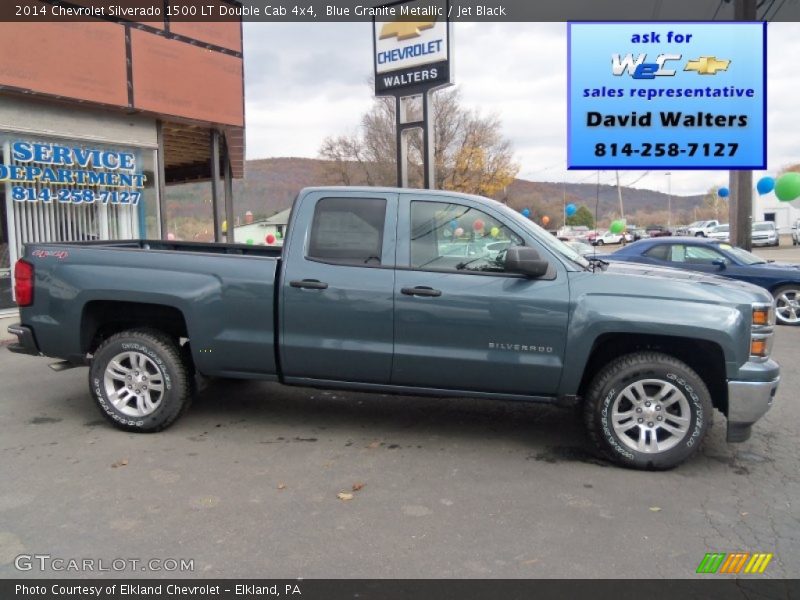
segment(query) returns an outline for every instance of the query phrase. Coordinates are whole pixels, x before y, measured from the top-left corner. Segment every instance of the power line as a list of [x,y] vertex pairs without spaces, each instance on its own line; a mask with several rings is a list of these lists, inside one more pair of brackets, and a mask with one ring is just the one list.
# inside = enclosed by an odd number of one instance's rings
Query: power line
[[[771,17],[766,17],[766,13],[769,11],[765,11],[765,19],[763,20],[767,20],[774,19],[777,15],[779,11],[780,11],[786,0],[781,0],[780,4],[778,6],[773,13]],[[774,2],[776,0],[773,0],[773,4]],[[770,7],[772,6],[771,4]]]

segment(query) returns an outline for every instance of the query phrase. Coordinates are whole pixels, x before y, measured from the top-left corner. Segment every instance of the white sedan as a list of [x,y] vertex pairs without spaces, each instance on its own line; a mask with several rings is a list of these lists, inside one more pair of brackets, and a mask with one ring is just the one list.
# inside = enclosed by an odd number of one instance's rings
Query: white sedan
[[[614,233],[610,231],[606,231],[605,233],[592,240],[592,244],[597,246],[618,244],[622,243],[623,237],[623,233]],[[634,241],[631,233],[625,232],[624,234],[625,238],[625,242],[629,243]]]

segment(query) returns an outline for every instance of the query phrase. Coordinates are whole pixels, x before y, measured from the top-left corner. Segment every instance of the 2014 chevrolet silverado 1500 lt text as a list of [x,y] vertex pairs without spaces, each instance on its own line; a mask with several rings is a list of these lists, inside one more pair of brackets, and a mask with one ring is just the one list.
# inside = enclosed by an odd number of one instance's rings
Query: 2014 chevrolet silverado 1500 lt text
[[775,317],[771,295],[753,286],[708,275],[637,265],[590,262],[515,211],[485,198],[445,192],[372,188],[315,188],[303,190],[295,202],[283,248],[159,241],[94,242],[27,245],[14,273],[21,323],[10,328],[19,337],[11,351],[61,358],[71,365],[89,365],[89,386],[103,414],[115,425],[129,431],[157,432],[174,422],[188,404],[194,375],[273,380],[289,385],[561,403],[581,406],[589,435],[601,453],[620,464],[640,468],[670,468],[698,449],[716,407],[727,416],[728,441],[746,441],[752,425],[770,408],[779,380],[779,366],[769,358]]

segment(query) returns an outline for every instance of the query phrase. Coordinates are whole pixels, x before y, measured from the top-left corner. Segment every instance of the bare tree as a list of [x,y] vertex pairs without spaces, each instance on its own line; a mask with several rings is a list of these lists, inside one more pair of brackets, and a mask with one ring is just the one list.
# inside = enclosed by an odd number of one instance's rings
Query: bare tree
[[[519,168],[513,161],[513,151],[510,141],[502,137],[500,119],[496,116],[482,116],[479,111],[463,108],[457,87],[433,93],[432,108],[434,123],[434,145],[436,186],[443,189],[493,196],[512,182]],[[391,185],[395,183],[396,174],[394,101],[389,98],[378,98],[370,111],[363,115],[359,131],[351,135],[325,138],[320,150],[320,156],[331,161],[331,168],[343,184]],[[409,135],[409,178],[411,183],[418,185],[422,180],[422,135]]]

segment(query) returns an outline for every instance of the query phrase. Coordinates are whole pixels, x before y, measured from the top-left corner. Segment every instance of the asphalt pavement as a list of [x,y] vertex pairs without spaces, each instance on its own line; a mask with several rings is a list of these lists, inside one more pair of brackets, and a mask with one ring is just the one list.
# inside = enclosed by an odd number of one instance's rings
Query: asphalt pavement
[[595,458],[572,412],[547,406],[462,399],[437,399],[319,391],[255,382],[216,382],[201,392],[189,412],[170,429],[157,434],[128,434],[112,428],[101,417],[88,393],[86,368],[52,373],[45,359],[13,355],[0,348],[0,577],[91,576],[91,572],[16,570],[14,557],[27,554],[66,559],[122,560],[193,560],[193,572],[142,571],[140,566],[102,575],[139,576],[365,578],[692,577],[706,552],[769,552],[775,555],[764,575],[750,577],[797,577],[800,573],[800,458],[797,451],[800,434],[800,374],[796,368],[800,329],[778,328],[774,354],[785,370],[774,408],[755,426],[752,440],[735,446],[724,442],[724,418],[720,413],[699,455],[675,470],[658,474],[620,469]]

